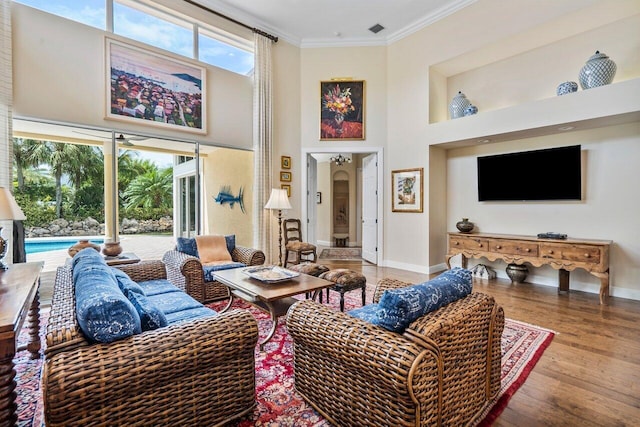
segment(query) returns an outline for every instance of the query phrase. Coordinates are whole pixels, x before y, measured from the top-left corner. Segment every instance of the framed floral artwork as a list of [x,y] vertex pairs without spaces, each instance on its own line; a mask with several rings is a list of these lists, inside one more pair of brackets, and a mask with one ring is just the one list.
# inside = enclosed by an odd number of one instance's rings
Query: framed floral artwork
[[291,157],[289,156],[281,156],[281,168],[284,169],[290,169],[291,167]]
[[329,81],[320,81],[320,140],[330,141],[341,140],[365,140],[365,80],[341,80],[337,79]]
[[184,130],[203,134],[206,133],[206,101],[206,72],[205,68],[150,51],[131,46],[106,37],[106,118],[159,127]]
[[285,189],[288,197],[291,197],[291,185],[287,184],[281,184],[281,189]]
[[291,182],[292,178],[291,172],[280,171],[280,181],[287,182]]
[[392,212],[423,212],[423,168],[396,170],[392,171]]

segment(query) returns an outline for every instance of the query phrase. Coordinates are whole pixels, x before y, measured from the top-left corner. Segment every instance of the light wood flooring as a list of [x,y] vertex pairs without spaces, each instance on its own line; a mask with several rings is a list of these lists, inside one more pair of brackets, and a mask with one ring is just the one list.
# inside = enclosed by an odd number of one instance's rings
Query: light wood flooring
[[[493,295],[505,311],[507,317],[555,330],[556,335],[525,383],[515,394],[494,426],[640,426],[640,302],[618,298],[609,298],[607,305],[599,305],[598,295],[573,290],[567,294],[558,294],[557,288],[526,283],[517,285],[502,279],[489,280],[476,280],[474,290]],[[322,260],[322,263],[333,268],[349,268],[364,273],[368,283],[375,283],[384,276],[415,283],[429,279],[428,275],[377,266],[366,263]],[[52,275],[42,282],[41,296],[45,305],[52,281]]]

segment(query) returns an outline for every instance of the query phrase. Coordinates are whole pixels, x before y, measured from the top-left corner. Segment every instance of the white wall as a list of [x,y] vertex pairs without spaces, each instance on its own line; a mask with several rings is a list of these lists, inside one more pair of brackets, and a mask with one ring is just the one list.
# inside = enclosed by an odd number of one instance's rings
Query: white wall
[[[252,83],[251,78],[161,51],[162,54],[181,61],[194,63],[207,68],[207,113],[208,135],[202,135],[180,130],[172,131],[161,128],[105,119],[107,78],[105,62],[105,36],[120,39],[113,35],[91,27],[12,2],[13,48],[14,72],[13,76],[14,116],[31,117],[51,121],[81,124],[103,128],[113,128],[124,131],[138,131],[242,148],[252,148]],[[124,40],[131,45],[136,43]]]

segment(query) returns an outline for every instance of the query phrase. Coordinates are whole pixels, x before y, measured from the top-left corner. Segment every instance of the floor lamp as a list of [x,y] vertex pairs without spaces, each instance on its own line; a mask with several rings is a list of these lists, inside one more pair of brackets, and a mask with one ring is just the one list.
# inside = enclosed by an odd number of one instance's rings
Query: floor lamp
[[[0,187],[0,220],[22,220],[26,219],[25,215],[16,202],[13,196],[8,188]],[[0,271],[9,269],[3,260],[7,250],[8,245],[6,240],[2,238],[2,226],[0,226]]]
[[292,207],[290,203],[285,189],[272,189],[272,191],[269,199],[265,206],[265,209],[278,210],[278,219],[279,241],[279,266],[282,266],[282,209],[291,209]]

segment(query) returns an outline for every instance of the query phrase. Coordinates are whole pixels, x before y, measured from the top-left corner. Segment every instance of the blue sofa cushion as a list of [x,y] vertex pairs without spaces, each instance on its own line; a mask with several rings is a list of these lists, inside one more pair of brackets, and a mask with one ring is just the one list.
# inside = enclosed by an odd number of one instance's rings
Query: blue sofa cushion
[[[197,246],[195,238],[190,238],[178,237],[176,243],[176,250],[187,254],[192,256],[199,257]],[[235,240],[235,235],[225,235],[226,244],[229,254],[232,254],[234,249],[236,245]]]
[[100,254],[92,248],[87,248],[77,253],[74,257],[72,263],[76,302],[76,316],[80,328],[89,341],[106,343],[111,342],[142,332],[140,318],[135,308],[120,290],[117,280],[112,270],[108,267]]
[[146,296],[152,296],[172,292],[182,292],[179,288],[172,284],[169,280],[165,279],[152,279],[154,280],[143,281],[138,283],[143,290]]
[[202,307],[189,309],[167,314],[166,317],[170,325],[199,318],[202,317],[213,316],[217,315],[217,312],[205,306],[200,306]]
[[394,332],[402,333],[413,321],[426,314],[464,297],[471,293],[472,287],[472,276],[470,271],[456,266],[451,270],[446,271],[437,277],[433,279],[423,283],[403,288],[385,291],[380,299],[379,304],[365,310],[351,310],[349,314]]
[[372,324],[376,324],[378,317],[378,313],[380,309],[378,304],[369,304],[346,312],[353,317],[360,319]]
[[230,262],[224,264],[203,266],[204,279],[206,283],[207,282],[215,281],[214,272],[218,271],[236,268],[245,267],[246,264],[238,262]]
[[152,296],[148,296],[149,300],[163,312],[167,316],[172,313],[202,307],[203,305],[187,294],[183,292],[171,292]]
[[120,289],[126,297],[130,299],[129,296],[130,293],[135,293],[145,295],[144,291],[140,285],[132,280],[127,274],[117,268],[111,267],[111,269],[115,276]]
[[145,295],[134,292],[129,292],[128,298],[136,309],[140,317],[142,331],[152,330],[169,325],[167,319],[164,313]]

